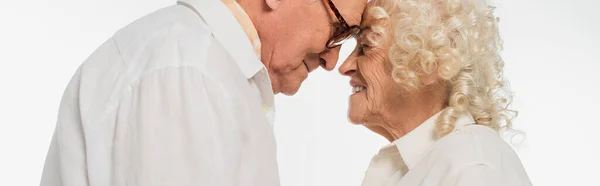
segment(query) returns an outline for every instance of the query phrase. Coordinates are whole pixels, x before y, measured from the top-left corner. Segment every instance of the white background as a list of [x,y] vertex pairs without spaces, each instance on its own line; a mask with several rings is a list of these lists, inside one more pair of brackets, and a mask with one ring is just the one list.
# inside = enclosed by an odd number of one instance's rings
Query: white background
[[[506,62],[505,75],[511,82],[512,88],[516,95],[513,107],[521,113],[515,121],[516,127],[526,133],[526,140],[520,145],[514,145],[534,185],[558,185],[599,186],[600,150],[599,117],[600,97],[600,63],[598,55],[600,51],[600,17],[598,0],[497,0],[501,31],[505,42],[503,56]],[[44,160],[55,124],[60,98],[69,80],[79,64],[118,29],[138,18],[159,8],[173,4],[172,0],[1,0],[0,8],[0,186],[38,185]],[[349,80],[335,72],[327,73],[321,69],[311,74],[295,97],[277,96],[276,134],[278,138],[280,171],[283,186],[356,186],[360,184],[365,170],[371,158],[386,141],[362,127],[349,124],[346,119],[347,99],[350,93]],[[347,56],[353,47],[353,41],[342,48],[342,57]]]

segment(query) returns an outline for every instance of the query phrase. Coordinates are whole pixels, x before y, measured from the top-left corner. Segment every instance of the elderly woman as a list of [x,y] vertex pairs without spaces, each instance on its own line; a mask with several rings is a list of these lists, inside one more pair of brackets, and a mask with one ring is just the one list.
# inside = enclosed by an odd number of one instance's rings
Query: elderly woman
[[494,9],[477,0],[373,0],[367,5],[355,50],[339,69],[342,74],[350,77],[353,90],[349,103],[349,118],[352,123],[360,124],[391,141],[372,160],[364,178],[363,186],[419,185],[438,186],[522,186],[531,184],[517,155],[500,136],[500,132],[512,129],[510,120],[515,113],[507,109],[510,98],[508,90],[503,86],[505,82],[502,75],[503,62],[499,55],[501,44],[497,27],[497,19],[492,15]]

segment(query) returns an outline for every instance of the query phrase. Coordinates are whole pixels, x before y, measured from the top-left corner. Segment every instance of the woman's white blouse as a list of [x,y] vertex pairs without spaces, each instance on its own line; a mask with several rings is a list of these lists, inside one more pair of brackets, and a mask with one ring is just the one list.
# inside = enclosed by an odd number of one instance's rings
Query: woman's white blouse
[[509,145],[501,138],[497,132],[488,127],[476,124],[470,115],[465,115],[459,118],[456,123],[456,129],[448,135],[440,139],[436,140],[434,135],[435,121],[439,115],[438,113],[406,135],[383,147],[377,155],[372,159],[362,184],[364,186],[462,186],[527,186],[532,185],[517,155]]

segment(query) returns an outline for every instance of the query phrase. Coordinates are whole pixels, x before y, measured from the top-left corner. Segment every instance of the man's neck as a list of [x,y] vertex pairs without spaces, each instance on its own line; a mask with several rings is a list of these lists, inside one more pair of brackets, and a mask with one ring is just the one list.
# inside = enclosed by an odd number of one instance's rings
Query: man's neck
[[260,27],[259,20],[260,15],[264,8],[264,1],[258,0],[237,0],[235,1],[239,4],[249,17],[252,22],[258,31],[258,27]]

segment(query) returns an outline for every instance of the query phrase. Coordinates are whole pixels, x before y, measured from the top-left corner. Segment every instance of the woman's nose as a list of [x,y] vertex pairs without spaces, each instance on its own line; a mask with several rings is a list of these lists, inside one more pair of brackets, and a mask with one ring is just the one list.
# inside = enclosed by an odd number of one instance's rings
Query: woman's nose
[[356,59],[356,58],[353,52],[342,64],[339,68],[340,75],[341,74],[345,76],[351,76],[355,74],[357,70]]

